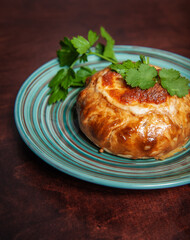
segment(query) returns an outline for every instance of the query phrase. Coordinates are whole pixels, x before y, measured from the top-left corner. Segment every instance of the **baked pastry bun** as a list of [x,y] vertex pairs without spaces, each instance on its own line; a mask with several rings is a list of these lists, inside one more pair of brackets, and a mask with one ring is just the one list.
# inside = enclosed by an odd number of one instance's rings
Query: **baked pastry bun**
[[115,155],[133,159],[146,158],[164,159],[181,150],[184,145],[190,138],[190,93],[182,98],[175,96],[170,96],[166,90],[158,83],[148,90],[142,90],[138,87],[132,88],[125,81],[120,74],[110,70],[109,68],[105,68],[87,79],[87,87],[79,93],[77,101],[77,109],[79,125],[83,133],[96,145],[100,148]]

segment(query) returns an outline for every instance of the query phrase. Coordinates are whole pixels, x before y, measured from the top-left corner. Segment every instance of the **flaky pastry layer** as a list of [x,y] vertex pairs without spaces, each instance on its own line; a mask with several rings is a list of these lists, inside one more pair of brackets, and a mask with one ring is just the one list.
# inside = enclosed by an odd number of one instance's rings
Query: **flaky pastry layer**
[[115,155],[119,155],[128,158],[136,159],[143,158],[150,158],[163,159],[172,155],[181,150],[184,145],[190,138],[190,93],[181,99],[176,96],[171,96],[157,83],[153,88],[146,90],[142,90],[138,88],[132,88],[126,84],[121,75],[112,71],[108,67],[98,72],[88,79],[86,88],[80,92],[77,101],[77,109],[79,124],[82,131],[93,143],[102,149]]

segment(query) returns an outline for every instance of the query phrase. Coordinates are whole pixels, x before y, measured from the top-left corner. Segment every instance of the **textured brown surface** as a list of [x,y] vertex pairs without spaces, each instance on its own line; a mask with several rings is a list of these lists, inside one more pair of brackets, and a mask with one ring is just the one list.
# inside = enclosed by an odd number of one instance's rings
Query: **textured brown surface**
[[0,110],[1,114],[0,123],[0,239],[32,240],[37,239],[47,240],[78,239],[106,240],[111,239],[157,239],[170,239],[174,240],[189,239],[190,233],[190,190],[188,185],[169,189],[142,191],[124,190],[108,188],[81,181],[62,173],[47,165],[27,148],[21,139],[15,126],[13,114],[14,101],[17,93],[24,80],[39,66],[56,56],[55,51],[58,47],[59,40],[64,36],[71,37],[78,34],[85,35],[90,28],[97,31],[102,24],[112,35],[118,44],[136,45],[159,48],[190,57],[190,25],[189,20],[190,2],[182,0],[151,1],[123,0],[119,1],[97,0],[92,2],[88,0],[32,1],[27,0],[8,1],[2,0],[0,6]]

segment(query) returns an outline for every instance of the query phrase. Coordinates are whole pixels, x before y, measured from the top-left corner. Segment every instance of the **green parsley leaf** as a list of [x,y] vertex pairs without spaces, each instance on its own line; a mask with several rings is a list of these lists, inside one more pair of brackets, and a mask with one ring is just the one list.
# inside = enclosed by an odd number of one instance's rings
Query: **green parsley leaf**
[[137,87],[139,86],[140,78],[140,74],[138,70],[134,68],[132,68],[128,70],[128,72],[127,77],[126,75],[124,79],[126,80],[127,84],[131,86],[132,87]]
[[139,81],[139,87],[142,89],[148,89],[154,86],[156,82],[154,78],[156,77],[158,73],[157,72],[155,68],[150,66],[146,64],[141,64],[139,68],[139,74],[140,72]]
[[52,79],[49,83],[48,85],[50,88],[54,88],[53,87],[58,85],[62,83],[60,82],[62,82],[64,78],[67,73],[66,69],[62,69],[57,72],[57,73]]
[[62,100],[64,101],[68,94],[68,90],[59,88],[58,88],[52,92],[51,95],[48,100],[48,104],[52,104],[57,102],[58,101]]
[[62,40],[60,41],[61,49],[57,51],[58,61],[59,59],[60,66],[71,66],[74,61],[78,58],[79,54],[76,49],[71,42],[71,40],[69,38],[65,37],[64,40]]
[[161,80],[169,80],[176,79],[180,77],[180,73],[176,70],[172,69],[166,69],[164,68],[159,71],[159,75]]
[[121,74],[121,75],[124,79],[128,71],[128,68],[124,68],[126,67],[122,64],[112,64],[108,67],[110,67],[110,69],[115,71],[120,74]]
[[103,54],[105,47],[102,43],[98,43],[95,48],[95,52],[99,54],[103,55]]
[[119,75],[120,73],[122,77],[125,78],[127,73],[129,69],[134,67],[134,65],[132,61],[130,60],[128,60],[120,64],[119,63],[117,64],[111,64],[110,67],[111,69],[119,73]]
[[88,40],[90,44],[90,46],[93,46],[95,43],[99,38],[99,37],[96,32],[94,32],[91,30],[89,30],[88,35]]
[[189,85],[189,80],[183,77],[180,77],[180,78],[172,80],[165,81],[161,81],[163,82],[161,83],[164,88],[167,89],[168,93],[172,96],[176,95],[181,98],[182,97],[183,97],[188,94],[189,90],[188,83]]
[[88,67],[83,66],[76,72],[76,76],[71,85],[72,87],[74,82],[75,83],[75,87],[77,82],[82,84],[84,85],[87,78],[88,77],[92,76],[96,71],[95,69],[91,69]]
[[131,60],[128,60],[124,61],[124,62],[120,64],[120,63],[115,64],[111,64],[110,67],[113,70],[117,72],[125,79],[129,69],[138,69],[141,64],[141,62],[140,61],[134,62],[131,61]]
[[61,87],[65,88],[63,89],[68,89],[71,85],[72,82],[75,77],[75,73],[73,69],[71,68],[67,68],[69,69],[65,69],[66,73],[61,83]]
[[131,61],[131,60],[127,60],[123,62],[123,64],[124,68],[129,69],[133,68],[138,69],[140,67],[141,63],[140,61],[134,62]]
[[101,35],[106,41],[106,45],[104,50],[103,55],[104,56],[110,59],[116,60],[116,59],[113,48],[115,43],[115,42],[108,32],[104,29],[106,28],[101,27],[100,29]]
[[61,100],[65,100],[66,97],[68,93],[68,89],[63,88],[61,85],[67,75],[68,71],[67,69],[62,69],[57,72],[57,73],[52,79],[49,83],[48,85],[50,89],[49,93],[48,93],[50,96],[47,103],[52,104],[56,102]]
[[71,68],[66,68],[59,70],[55,76],[53,77],[48,86],[50,87],[49,95],[50,95],[48,102],[50,104],[52,104],[58,101],[63,100],[67,97],[69,87],[83,87],[85,84],[86,78],[94,74],[96,71],[95,69],[91,69],[88,67],[83,66],[75,73],[73,69]]
[[190,81],[186,78],[185,77],[181,77],[179,72],[177,70],[171,69],[165,69],[165,68],[161,70],[160,69],[159,74],[162,87],[166,89],[171,96],[177,95],[179,98],[183,97],[189,93],[189,85]]
[[139,87],[144,90],[154,86],[156,82],[154,78],[157,76],[157,72],[155,68],[150,66],[146,64],[141,64],[139,68],[137,69],[133,68],[129,69],[128,74],[127,72],[127,76],[125,79],[128,84],[132,87]]
[[77,37],[73,37],[73,39],[71,41],[74,46],[77,50],[79,54],[83,54],[87,52],[87,50],[91,47],[89,41],[84,38],[85,37],[79,36]]

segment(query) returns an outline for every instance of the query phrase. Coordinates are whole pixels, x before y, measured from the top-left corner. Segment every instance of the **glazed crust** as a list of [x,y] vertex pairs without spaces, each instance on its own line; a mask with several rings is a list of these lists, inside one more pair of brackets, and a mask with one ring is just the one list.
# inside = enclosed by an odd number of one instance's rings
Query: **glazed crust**
[[128,158],[136,159],[141,158],[150,158],[163,159],[172,155],[181,150],[184,145],[190,138],[190,93],[181,99],[176,96],[170,96],[158,83],[152,88],[148,90],[142,90],[138,88],[132,88],[125,83],[120,74],[113,72],[108,67],[98,72],[88,79],[86,88],[79,93],[77,101],[77,109],[79,125],[83,133],[96,145],[100,148],[115,155],[119,155]]

